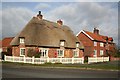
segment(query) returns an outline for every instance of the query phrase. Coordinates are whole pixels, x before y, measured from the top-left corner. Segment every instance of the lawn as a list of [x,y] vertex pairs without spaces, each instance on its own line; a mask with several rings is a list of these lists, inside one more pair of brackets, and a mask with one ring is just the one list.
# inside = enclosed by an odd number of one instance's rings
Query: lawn
[[57,67],[62,68],[72,68],[85,69],[96,69],[109,70],[120,70],[120,68],[117,66],[120,66],[120,61],[111,61],[109,62],[98,63],[90,64],[58,64],[60,63],[54,64],[50,63],[42,64],[32,64],[18,63],[4,62],[2,63],[5,64],[15,65],[22,66],[34,66],[41,67],[45,67],[50,68],[48,67],[53,68],[59,68]]

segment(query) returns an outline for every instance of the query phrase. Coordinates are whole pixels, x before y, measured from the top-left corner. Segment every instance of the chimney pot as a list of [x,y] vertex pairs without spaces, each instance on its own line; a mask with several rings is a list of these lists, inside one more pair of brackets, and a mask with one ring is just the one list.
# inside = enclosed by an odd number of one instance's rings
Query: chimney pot
[[99,34],[99,30],[96,28],[95,27],[93,33],[97,34],[98,35]]
[[58,20],[57,22],[59,25],[63,25],[63,21],[62,20]]
[[41,11],[39,11],[39,15],[41,15]]
[[42,19],[43,17],[43,15],[41,15],[41,11],[40,10],[38,16],[37,14],[38,19]]

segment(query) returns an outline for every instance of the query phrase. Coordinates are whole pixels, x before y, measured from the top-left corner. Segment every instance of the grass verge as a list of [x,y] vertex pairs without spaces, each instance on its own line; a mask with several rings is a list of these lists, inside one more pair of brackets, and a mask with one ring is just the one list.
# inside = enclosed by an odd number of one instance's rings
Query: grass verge
[[54,68],[59,68],[57,67],[62,68],[72,68],[85,69],[96,69],[109,70],[120,70],[119,65],[120,67],[120,61],[111,61],[109,62],[98,63],[90,64],[57,64],[59,63],[55,64],[50,63],[42,64],[30,64],[26,63],[28,64],[24,63],[18,63],[6,62],[2,62],[3,66],[5,64],[6,66],[6,64],[10,65],[23,66],[36,66],[41,67]]

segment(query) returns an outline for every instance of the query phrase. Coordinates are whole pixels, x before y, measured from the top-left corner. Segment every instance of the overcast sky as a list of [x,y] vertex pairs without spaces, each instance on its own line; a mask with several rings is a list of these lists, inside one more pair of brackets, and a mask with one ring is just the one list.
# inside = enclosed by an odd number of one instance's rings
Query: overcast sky
[[[44,17],[44,19],[46,19],[55,22],[59,19],[63,20],[64,25],[68,25],[73,31],[75,35],[76,34],[81,30],[87,30],[92,32],[94,27],[96,27],[100,30],[100,34],[108,36],[113,37],[115,42],[118,43],[118,3],[116,2],[2,2],[2,10],[0,7],[0,17],[2,20],[0,23],[2,27],[2,29],[0,28],[2,31],[2,38],[12,36],[16,36],[25,26],[31,18],[37,14],[38,14],[38,11],[41,10]],[[53,0],[49,0],[51,1]]]

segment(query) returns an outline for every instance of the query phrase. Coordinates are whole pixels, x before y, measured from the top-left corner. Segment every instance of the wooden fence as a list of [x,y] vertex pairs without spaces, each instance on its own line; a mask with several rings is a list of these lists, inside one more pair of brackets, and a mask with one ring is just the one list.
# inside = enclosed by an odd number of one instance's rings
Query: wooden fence
[[36,64],[40,64],[49,63],[49,62],[52,63],[56,63],[69,64],[76,64],[74,63],[80,64],[84,64],[84,57],[80,58],[42,58],[28,57],[22,57],[10,56],[6,56],[5,54],[5,61],[12,62],[26,63]]
[[109,57],[88,57],[88,64],[93,63],[101,62],[105,62],[109,61]]

